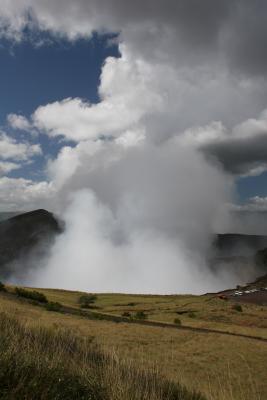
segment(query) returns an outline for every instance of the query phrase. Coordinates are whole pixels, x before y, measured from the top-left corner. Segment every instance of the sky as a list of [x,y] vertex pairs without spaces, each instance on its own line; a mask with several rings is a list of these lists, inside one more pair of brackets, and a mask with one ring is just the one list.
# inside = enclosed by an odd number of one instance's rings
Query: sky
[[[89,265],[92,290],[119,290],[124,285],[129,290],[165,292],[180,290],[200,290],[192,284],[192,274],[203,290],[232,286],[232,276],[213,276],[204,263],[215,232],[267,233],[265,218],[267,207],[267,22],[267,3],[263,0],[140,0],[134,2],[116,0],[0,0],[0,211],[46,208],[60,216],[66,222],[66,231],[53,247],[42,278],[38,275],[35,285],[49,284],[65,277],[64,287],[83,287],[82,282],[87,282]],[[80,268],[76,276],[71,272],[78,259]],[[158,277],[151,281],[151,267]],[[60,268],[66,268],[70,274],[64,274]]]
[[[7,131],[10,136],[18,140],[23,135],[27,141],[27,134],[21,130],[16,133],[8,123],[8,115],[14,114],[23,116],[29,119],[31,115],[38,106],[68,98],[81,98],[92,103],[99,102],[98,88],[100,81],[101,70],[106,57],[120,57],[118,45],[113,39],[118,35],[114,33],[94,33],[88,38],[79,38],[72,43],[65,38],[55,37],[48,32],[34,32],[34,36],[29,30],[24,30],[23,40],[19,42],[10,39],[2,38],[0,49],[1,71],[0,79],[1,95],[2,99],[0,113],[0,125],[3,131]],[[7,173],[8,177],[17,178],[21,177],[34,180],[45,179],[44,171],[47,159],[51,157],[55,158],[63,146],[57,139],[52,140],[40,133],[36,140],[31,139],[32,143],[40,144],[42,151],[29,165],[24,165]],[[255,196],[267,196],[266,175],[264,171],[254,176],[236,177],[237,202],[243,203]],[[74,145],[70,140],[69,145]]]
[[[0,125],[2,130],[7,131],[10,136],[19,140],[23,135],[25,140],[29,140],[29,135],[22,130],[17,131],[12,129],[8,123],[7,116],[14,113],[29,118],[36,108],[40,105],[70,97],[78,97],[94,103],[99,102],[98,89],[101,67],[108,56],[119,57],[118,45],[112,45],[111,40],[114,35],[110,34],[97,35],[96,33],[88,39],[80,39],[72,43],[63,38],[57,40],[48,33],[38,33],[38,41],[43,41],[42,45],[36,44],[30,33],[25,32],[23,42],[17,43],[12,40],[2,39],[0,49],[1,74],[0,79],[1,94]],[[41,134],[34,138],[30,138],[32,143],[40,144],[43,153],[35,157],[29,165],[24,164],[17,170],[10,171],[6,176],[16,178],[21,177],[34,180],[45,179],[44,171],[46,163],[48,157],[56,157],[62,145],[57,139],[51,140]]]
[[[264,2],[257,0],[253,6],[247,1],[226,1],[224,5],[218,5],[206,0],[200,8],[193,0],[186,5],[184,1],[175,2],[169,1],[164,5],[162,1],[156,2],[156,6],[147,0],[140,8],[114,2],[114,10],[109,14],[109,6],[98,6],[93,0],[87,4],[80,0],[75,10],[71,10],[71,2],[67,5],[66,10],[70,7],[70,19],[66,11],[59,15],[62,2],[27,1],[19,2],[2,0],[0,6],[0,87],[1,91],[0,124],[2,136],[1,176],[15,180],[21,178],[34,181],[48,181],[47,163],[57,158],[62,148],[67,145],[75,148],[74,136],[61,132],[51,134],[53,129],[44,121],[34,124],[29,121],[39,107],[62,102],[66,99],[79,99],[85,103],[95,104],[100,101],[99,90],[102,67],[108,57],[119,58],[123,48],[124,53],[130,52],[153,62],[177,67],[181,71],[174,77],[184,99],[184,104],[178,106],[174,117],[165,110],[171,126],[165,136],[173,135],[174,124],[179,134],[193,128],[210,130],[209,125],[215,122],[223,126],[217,126],[212,138],[205,139],[205,131],[199,135],[199,147],[214,158],[233,176],[235,184],[234,201],[242,204],[251,201],[257,196],[263,198],[267,197],[266,182],[266,165],[267,153],[265,140],[266,118],[260,119],[266,105],[266,61],[264,46],[266,39],[264,11]],[[250,124],[251,120],[255,121],[255,125],[248,134],[230,132],[242,124]],[[23,145],[25,154],[13,152],[9,158],[4,149],[12,142],[16,146]],[[1,210],[11,207],[24,208],[24,204],[18,200],[11,205],[3,199]],[[173,95],[166,84],[166,92],[170,91],[168,102]],[[183,100],[177,96],[178,103]],[[251,26],[250,32],[245,28]]]

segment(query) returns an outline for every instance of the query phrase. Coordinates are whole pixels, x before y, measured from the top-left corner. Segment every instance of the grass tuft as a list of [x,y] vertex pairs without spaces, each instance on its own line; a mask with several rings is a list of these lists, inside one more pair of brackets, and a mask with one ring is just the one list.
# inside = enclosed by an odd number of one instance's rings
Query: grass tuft
[[156,370],[138,368],[130,362],[119,360],[117,356],[108,354],[103,351],[89,338],[80,338],[70,331],[65,329],[50,329],[38,327],[30,327],[4,313],[0,313],[0,400],[22,399],[33,400],[37,399],[46,400],[176,400],[204,400],[203,396],[198,393],[190,392],[184,387],[166,380]]

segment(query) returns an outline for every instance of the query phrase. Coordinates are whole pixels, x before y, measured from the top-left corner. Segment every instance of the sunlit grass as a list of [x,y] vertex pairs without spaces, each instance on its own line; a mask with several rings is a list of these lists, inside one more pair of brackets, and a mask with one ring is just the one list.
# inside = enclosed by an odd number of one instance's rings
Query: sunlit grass
[[[267,363],[267,347],[266,343],[244,338],[231,337],[218,334],[190,332],[157,327],[144,326],[122,323],[89,320],[80,316],[49,312],[42,308],[21,301],[17,297],[2,293],[0,297],[0,310],[4,311],[30,326],[45,326],[54,329],[63,328],[70,329],[82,338],[91,338],[107,352],[112,352],[129,361],[136,362],[140,365],[151,367],[157,365],[160,372],[173,381],[181,382],[190,388],[198,390],[205,394],[208,399],[224,400],[232,399],[237,400],[266,399],[267,385],[264,367]],[[148,304],[151,309],[155,301],[154,307],[168,302],[170,308],[174,297],[111,295],[98,295],[96,303],[102,310],[112,312],[108,307],[122,307],[124,310],[126,306],[115,305],[124,302],[137,304],[129,306],[136,310]],[[79,308],[78,301],[81,293],[49,290],[43,290],[49,301],[59,301],[66,304],[76,304]],[[183,315],[179,315],[184,325],[189,318]],[[182,301],[192,298],[197,299],[193,296],[181,296]],[[180,296],[175,296],[175,308],[179,303]],[[228,325],[232,329],[241,329],[238,325]],[[203,304],[203,298],[198,298],[199,304]],[[197,320],[192,317],[192,325]],[[220,305],[220,301],[214,300]]]

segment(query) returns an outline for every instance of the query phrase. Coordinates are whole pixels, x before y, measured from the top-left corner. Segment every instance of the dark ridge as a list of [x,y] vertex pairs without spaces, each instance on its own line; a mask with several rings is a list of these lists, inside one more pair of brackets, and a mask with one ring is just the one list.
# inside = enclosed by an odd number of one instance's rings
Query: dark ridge
[[14,212],[10,211],[12,212],[0,212],[0,222],[8,219],[17,215],[22,214],[25,212],[23,211],[18,212]]
[[[8,278],[10,275],[28,267],[28,261],[31,254],[38,249],[38,256],[41,256],[45,246],[46,247],[53,242],[54,237],[62,231],[62,229],[58,221],[53,214],[43,209],[39,209],[21,214],[0,222],[0,278]],[[16,266],[15,264],[14,263],[19,260]]]
[[267,236],[239,234],[230,233],[228,234],[219,234],[215,235],[211,252],[207,261],[210,268],[215,274],[221,271],[224,271],[240,278],[238,283],[243,285],[247,282],[251,282],[266,272],[266,267],[256,261],[256,253],[266,247],[267,247]]
[[267,236],[254,235],[236,234],[231,233],[231,234],[217,234],[213,243],[213,246],[218,256],[223,257],[228,257],[232,256],[236,257],[253,256],[255,252],[267,246]]
[[[256,252],[255,259],[256,265],[263,269],[267,272],[267,248],[265,248]],[[267,273],[266,273],[265,274],[257,278],[255,282],[252,283],[257,286],[262,286],[267,287]]]

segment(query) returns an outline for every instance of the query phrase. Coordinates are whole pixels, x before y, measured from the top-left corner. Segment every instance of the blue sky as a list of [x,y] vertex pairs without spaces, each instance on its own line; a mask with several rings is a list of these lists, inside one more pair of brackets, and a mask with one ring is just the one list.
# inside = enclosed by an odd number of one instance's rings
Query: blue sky
[[266,197],[267,195],[267,172],[263,172],[263,173],[257,176],[246,177],[237,179],[236,186],[237,184],[237,190],[239,198],[239,200],[241,203],[252,197],[258,196],[262,197]]
[[[40,105],[62,100],[69,97],[78,97],[95,104],[99,101],[98,92],[99,81],[102,65],[108,56],[119,57],[118,47],[110,41],[115,35],[103,35],[93,34],[92,38],[77,40],[73,42],[63,39],[51,37],[48,33],[38,35],[38,42],[42,40],[42,45],[36,45],[36,37],[26,36],[22,42],[16,43],[5,40],[0,41],[0,85],[1,91],[0,126],[13,137],[29,139],[29,134],[21,131],[15,132],[10,129],[6,120],[8,114],[13,113],[24,115],[28,118]],[[35,157],[34,162],[8,174],[8,176],[16,178],[21,176],[34,180],[39,180],[45,177],[44,169],[48,157],[55,157],[62,146],[62,142],[56,138],[48,138],[44,133],[30,139],[32,143],[40,143],[43,151],[43,156]],[[65,140],[64,144],[72,145],[72,143]]]

